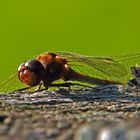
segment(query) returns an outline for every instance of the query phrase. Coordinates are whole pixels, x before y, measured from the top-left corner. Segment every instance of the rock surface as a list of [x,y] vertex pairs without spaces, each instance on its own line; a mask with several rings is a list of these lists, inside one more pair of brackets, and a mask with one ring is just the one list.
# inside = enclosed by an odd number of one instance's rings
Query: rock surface
[[108,85],[110,86],[101,87],[96,89],[84,88],[78,88],[69,90],[65,89],[61,89],[52,91],[43,91],[32,93],[28,92],[24,92],[4,93],[0,94],[0,140],[44,140],[48,139],[53,140],[91,140],[95,139],[102,140],[120,140],[131,139],[135,140],[140,139],[140,89],[133,87],[118,85]]

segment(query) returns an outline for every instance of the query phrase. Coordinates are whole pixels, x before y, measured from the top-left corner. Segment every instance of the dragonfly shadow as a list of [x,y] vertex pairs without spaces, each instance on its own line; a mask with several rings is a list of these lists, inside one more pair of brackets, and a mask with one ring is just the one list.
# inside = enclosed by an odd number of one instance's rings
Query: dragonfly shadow
[[117,103],[120,104],[122,103],[125,104],[133,103],[138,104],[140,101],[140,89],[136,88],[129,88],[128,90],[128,86],[119,86],[115,85],[113,86],[108,86],[100,87],[95,89],[89,88],[78,88],[69,90],[64,88],[62,89],[51,91],[46,90],[42,91],[34,92],[35,93],[29,92],[15,92],[0,94],[0,97],[1,101],[9,104],[13,104],[24,105],[22,104],[31,105],[53,105],[64,104],[66,105],[74,103],[81,103],[85,102],[89,103],[92,102],[92,103],[96,102],[100,104],[101,103],[104,107],[106,104],[107,103],[116,105]]
[[77,91],[77,89],[70,91],[58,91],[59,94],[60,92],[60,98],[69,98],[73,101],[75,102],[86,101],[100,101],[117,102],[123,103],[132,102],[140,102],[140,89],[134,88],[134,89],[130,87],[129,91],[124,85],[124,89],[122,88],[121,90],[115,86],[114,87],[110,87],[113,89],[109,89],[108,86],[105,86],[105,87],[97,89],[78,89]]

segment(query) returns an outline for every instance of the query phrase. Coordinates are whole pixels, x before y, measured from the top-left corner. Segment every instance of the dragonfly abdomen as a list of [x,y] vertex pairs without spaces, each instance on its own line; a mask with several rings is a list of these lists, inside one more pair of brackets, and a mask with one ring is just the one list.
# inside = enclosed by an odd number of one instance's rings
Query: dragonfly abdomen
[[93,77],[86,75],[76,72],[73,70],[71,70],[71,75],[69,80],[77,81],[86,83],[91,84],[97,85],[101,85],[116,84],[121,84],[121,83],[116,81],[103,79]]

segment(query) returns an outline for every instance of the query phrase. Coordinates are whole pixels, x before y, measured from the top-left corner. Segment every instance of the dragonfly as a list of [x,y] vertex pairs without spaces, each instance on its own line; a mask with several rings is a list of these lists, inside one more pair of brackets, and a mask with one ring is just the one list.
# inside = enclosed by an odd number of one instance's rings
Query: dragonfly
[[[131,54],[119,56],[86,56],[74,53],[66,52],[45,52],[34,58],[27,61],[23,63],[18,67],[18,71],[1,85],[0,89],[1,91],[7,89],[17,83],[17,79],[27,87],[19,89],[18,90],[20,91],[29,89],[33,87],[38,87],[37,89],[39,90],[43,84],[43,86],[46,90],[50,87],[55,87],[53,86],[60,87],[60,86],[69,87],[75,85],[81,86],[82,84],[81,83],[93,85],[97,85],[99,86],[111,84],[126,84],[131,77],[134,77],[132,76],[130,66],[134,66],[140,62],[140,54]],[[56,84],[54,83],[57,81],[61,79],[65,82]],[[77,82],[79,83],[75,83],[75,81]]]

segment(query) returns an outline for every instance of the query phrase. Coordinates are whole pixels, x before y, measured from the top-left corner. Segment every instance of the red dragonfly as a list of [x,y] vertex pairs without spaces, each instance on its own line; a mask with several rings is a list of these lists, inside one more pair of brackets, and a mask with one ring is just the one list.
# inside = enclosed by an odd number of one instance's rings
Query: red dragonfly
[[[140,58],[140,54],[128,55],[112,57],[105,57],[89,56],[85,56],[73,53],[63,52],[54,53],[52,52],[46,52],[42,54],[33,59],[27,61],[21,64],[18,69],[16,76],[15,75],[11,77],[9,81],[5,83],[0,87],[5,90],[5,85],[9,85],[6,87],[9,88],[9,86],[13,86],[13,83],[17,83],[12,79],[16,79],[17,76],[22,83],[28,86],[28,87],[20,89],[18,90],[24,90],[29,89],[29,88],[38,86],[39,90],[42,84],[47,90],[49,87],[56,86],[60,86],[69,87],[73,85],[82,85],[77,83],[67,82],[68,81],[76,81],[94,85],[98,85],[119,84],[126,84],[128,80],[130,77],[130,66],[134,66],[138,61]],[[59,80],[61,79],[66,82],[64,83],[54,84],[55,81]]]

